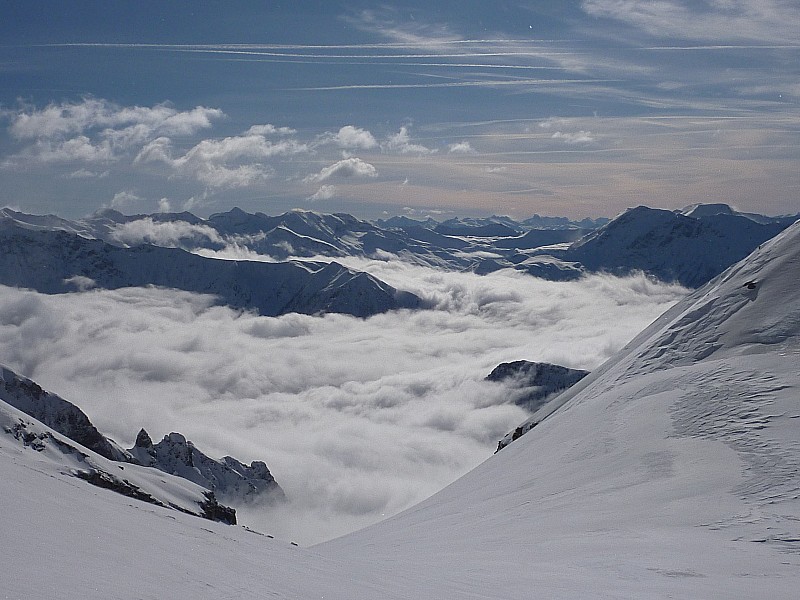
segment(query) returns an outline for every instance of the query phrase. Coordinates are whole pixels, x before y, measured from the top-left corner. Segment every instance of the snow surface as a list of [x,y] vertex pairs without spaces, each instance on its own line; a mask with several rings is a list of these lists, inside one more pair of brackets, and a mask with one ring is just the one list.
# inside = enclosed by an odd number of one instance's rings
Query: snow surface
[[389,520],[310,549],[296,548],[237,527],[226,527],[134,502],[42,467],[33,450],[0,446],[0,510],[3,540],[3,593],[8,598],[52,597],[111,598],[332,598],[353,600],[383,598],[796,598],[800,583],[800,299],[800,222],[666,313],[611,360],[548,405],[550,413],[532,431],[435,496]]

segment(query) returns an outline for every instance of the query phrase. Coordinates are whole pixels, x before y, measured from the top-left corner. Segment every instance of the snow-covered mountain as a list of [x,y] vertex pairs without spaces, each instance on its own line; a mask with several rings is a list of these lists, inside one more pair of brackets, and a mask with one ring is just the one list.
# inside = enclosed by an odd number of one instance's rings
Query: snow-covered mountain
[[759,223],[744,216],[723,213],[688,215],[641,206],[629,210],[608,224],[575,242],[559,257],[569,261],[580,262],[587,270],[623,273],[640,270],[666,281],[677,281],[688,287],[698,287],[720,273],[730,265],[742,259],[760,245],[784,229],[789,223],[779,222]]
[[152,285],[214,295],[223,303],[235,308],[255,310],[268,317],[292,312],[307,313],[336,312],[364,317],[394,309],[419,307],[420,300],[411,293],[400,291],[365,273],[349,269],[335,262],[325,263],[291,261],[279,263],[216,260],[199,256],[180,249],[143,245],[127,248],[112,245],[97,239],[89,239],[61,230],[36,230],[24,227],[8,219],[0,219],[0,284],[30,288],[45,293],[60,293],[93,286],[110,289],[123,287]]
[[575,279],[588,272],[606,271],[621,274],[640,270],[660,279],[679,282],[692,288],[701,285],[795,221],[795,217],[771,217],[738,212],[724,204],[695,205],[678,212],[638,207],[627,211],[609,223],[604,219],[575,222],[563,218],[535,217],[521,223],[507,217],[456,218],[440,223],[400,218],[371,223],[346,214],[326,214],[295,210],[276,216],[247,213],[237,208],[202,219],[188,213],[163,213],[128,216],[108,209],[74,223],[57,217],[27,215],[5,208],[0,213],[3,222],[36,232],[59,231],[102,240],[114,246],[134,248],[145,244],[193,251],[232,249],[270,256],[274,259],[363,257],[386,259],[391,257],[435,268],[471,271],[482,275],[502,269],[515,269],[534,276],[558,281]]
[[[227,455],[218,461],[205,455],[179,433],[171,433],[155,446],[146,431],[140,430],[133,448],[125,451],[114,441],[100,433],[81,409],[57,395],[47,391],[30,379],[20,376],[4,366],[0,365],[0,410],[16,409],[27,416],[5,429],[5,433],[13,436],[25,445],[40,451],[52,442],[65,454],[88,456],[90,451],[110,461],[151,468],[188,480],[213,493],[213,498],[235,505],[256,501],[267,502],[278,502],[284,499],[284,493],[263,461],[255,461],[249,466]],[[88,476],[105,483],[115,479],[116,471],[100,468],[107,465],[101,462],[94,468],[99,474],[89,472]],[[45,428],[49,428],[68,439],[68,443],[47,433]],[[230,520],[235,519],[235,512],[229,511]],[[207,502],[205,495],[200,502]],[[122,486],[121,492],[129,491]],[[117,465],[122,471],[126,467]]]
[[454,236],[477,237],[513,237],[519,235],[520,231],[516,228],[507,223],[495,221],[475,223],[462,219],[452,219],[439,224],[435,227],[434,231],[443,235]]
[[[6,464],[21,465],[41,476],[56,478],[69,485],[74,485],[72,481],[84,481],[96,487],[151,505],[230,524],[236,524],[235,510],[220,504],[211,490],[182,477],[168,475],[162,471],[106,457],[50,427],[15,406],[20,405],[39,414],[62,429],[72,432],[104,452],[111,446],[115,457],[126,460],[131,457],[118,454],[118,447],[97,432],[81,411],[57,396],[45,392],[34,383],[3,367],[0,388],[0,455]],[[34,487],[26,493],[30,502],[35,503],[40,500]],[[25,522],[4,521],[4,527],[9,525],[23,527]],[[79,496],[91,497],[91,493],[84,490]],[[10,597],[26,597],[19,593]],[[75,508],[62,504],[62,508]]]
[[3,516],[3,592],[12,599],[58,595],[90,599],[182,597],[374,599],[681,598],[796,598],[800,583],[800,457],[798,450],[800,419],[800,226],[798,222],[668,311],[610,360],[538,411],[536,428],[433,497],[384,522],[306,550],[244,530],[198,520],[75,483],[75,478],[41,462],[39,452],[0,440],[0,512]]

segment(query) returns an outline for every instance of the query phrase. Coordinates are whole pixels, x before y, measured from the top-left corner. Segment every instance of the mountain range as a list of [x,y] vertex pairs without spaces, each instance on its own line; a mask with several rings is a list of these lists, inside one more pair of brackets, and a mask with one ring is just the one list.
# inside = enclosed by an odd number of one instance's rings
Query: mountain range
[[[0,211],[0,244],[8,250],[0,263],[0,284],[25,286],[50,293],[65,291],[72,276],[87,277],[100,287],[118,287],[124,285],[155,285],[213,294],[230,307],[255,309],[261,314],[340,312],[363,317],[393,309],[420,307],[420,300],[407,292],[398,291],[368,275],[338,265],[334,259],[354,256],[385,260],[395,258],[435,268],[487,274],[502,269],[512,269],[550,280],[571,280],[596,271],[625,275],[639,270],[664,281],[674,281],[688,287],[698,287],[794,222],[796,216],[772,217],[738,212],[724,204],[690,206],[682,211],[670,211],[638,206],[610,221],[536,217],[519,223],[508,217],[416,221],[405,216],[371,223],[346,214],[324,214],[297,210],[274,216],[234,209],[202,219],[186,212],[127,216],[109,209],[75,222],[54,216],[27,215],[7,208]],[[245,259],[212,265],[197,255],[229,249]],[[254,253],[273,262],[255,265]],[[46,271],[36,267],[47,263]]]
[[[800,223],[795,223],[677,303],[608,361],[539,409],[527,423],[530,431],[430,499],[376,525],[305,550],[240,527],[230,527],[87,485],[71,473],[107,460],[72,441],[76,458],[55,458],[49,444],[40,449],[37,440],[66,438],[9,405],[0,414],[6,436],[0,436],[0,512],[3,516],[4,593],[11,598],[58,596],[93,599],[181,597],[374,599],[465,598],[795,598],[800,582],[800,463],[797,440],[800,423],[800,293]],[[199,486],[158,472],[163,489],[184,506],[195,505]],[[144,490],[154,469],[109,463],[104,470],[118,469]],[[694,224],[688,232],[707,230]]]
[[274,316],[291,312],[306,313],[337,312],[363,317],[394,309],[419,307],[420,299],[408,292],[399,291],[368,274],[349,269],[335,262],[292,261],[274,262],[217,260],[200,256],[181,249],[144,244],[128,247],[119,246],[57,228],[31,228],[10,219],[0,219],[0,284],[29,288],[45,293],[62,293],[95,286],[107,289],[136,286],[158,286],[214,295],[222,303],[235,308],[253,310],[264,316]]

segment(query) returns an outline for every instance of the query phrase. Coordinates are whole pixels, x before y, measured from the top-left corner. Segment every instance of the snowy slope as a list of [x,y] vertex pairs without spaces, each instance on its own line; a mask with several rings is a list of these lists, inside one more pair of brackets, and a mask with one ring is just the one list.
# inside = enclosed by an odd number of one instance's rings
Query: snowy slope
[[413,573],[422,597],[561,598],[590,597],[795,598],[800,580],[800,295],[800,222],[665,314],[613,359],[555,400],[555,411],[534,430],[434,497],[386,522],[317,547],[320,552],[349,562],[356,571],[390,561],[396,566],[391,581],[399,587]]
[[[84,489],[92,485],[109,493],[149,505],[215,520],[235,523],[235,511],[218,504],[214,496],[209,490],[181,477],[175,477],[158,470],[133,464],[117,462],[106,458],[62,435],[0,399],[0,463],[19,464],[49,478],[77,480]],[[29,501],[40,501],[34,484],[25,495]],[[71,508],[83,511],[82,501],[78,500],[78,506],[64,507],[66,513]],[[4,521],[4,528],[19,526],[12,521]],[[4,479],[4,486],[11,483]]]

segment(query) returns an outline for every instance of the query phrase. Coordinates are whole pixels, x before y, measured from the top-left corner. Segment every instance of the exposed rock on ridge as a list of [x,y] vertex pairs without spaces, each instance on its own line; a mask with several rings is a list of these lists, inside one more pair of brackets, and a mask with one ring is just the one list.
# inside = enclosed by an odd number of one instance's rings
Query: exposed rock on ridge
[[173,432],[163,438],[161,442],[154,444],[145,430],[141,429],[136,439],[135,446],[128,451],[139,464],[157,469],[190,480],[214,492],[220,500],[233,502],[252,501],[258,498],[274,502],[285,499],[283,491],[277,483],[264,462],[255,460],[248,466],[228,455],[219,460],[214,460],[200,451],[181,434]]

